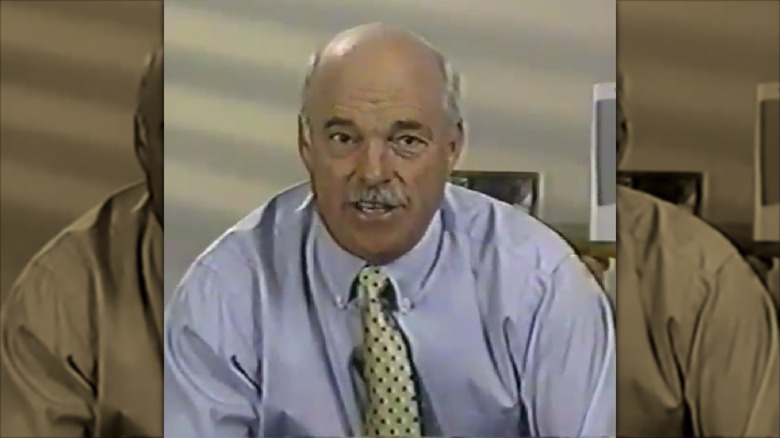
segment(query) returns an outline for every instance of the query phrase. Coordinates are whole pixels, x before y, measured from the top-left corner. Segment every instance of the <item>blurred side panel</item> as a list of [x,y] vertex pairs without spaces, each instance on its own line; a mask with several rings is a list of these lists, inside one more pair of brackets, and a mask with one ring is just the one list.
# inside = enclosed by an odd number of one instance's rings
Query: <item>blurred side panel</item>
[[625,83],[617,97],[628,123],[624,160],[618,173],[618,239],[616,283],[618,359],[618,436],[635,437],[726,436],[780,436],[780,372],[776,278],[778,250],[777,231],[778,164],[777,109],[776,85],[780,72],[780,1],[685,1],[618,0],[618,67]]
[[[162,436],[161,322],[162,318],[162,226],[144,177],[152,172],[162,184],[162,132],[152,127],[162,124],[162,65],[144,61],[162,42],[162,0],[68,1],[0,1],[0,279],[0,437],[83,436]],[[139,93],[140,78],[146,74],[145,93]]]

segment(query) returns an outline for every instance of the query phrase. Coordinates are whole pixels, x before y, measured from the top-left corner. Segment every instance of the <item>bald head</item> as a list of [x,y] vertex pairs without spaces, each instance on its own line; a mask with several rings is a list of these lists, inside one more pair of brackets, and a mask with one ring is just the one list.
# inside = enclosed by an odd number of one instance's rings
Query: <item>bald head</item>
[[356,27],[342,32],[333,37],[319,52],[321,62],[326,63],[330,60],[336,60],[343,59],[352,53],[360,50],[380,52],[385,56],[413,56],[441,62],[441,55],[431,44],[421,37],[405,30],[379,23],[373,23]]
[[342,71],[352,68],[362,69],[366,71],[383,71],[387,80],[401,81],[415,78],[425,81],[437,91],[447,114],[456,120],[460,120],[460,78],[440,51],[422,37],[405,30],[379,23],[372,23],[346,30],[336,35],[312,56],[304,85],[302,113],[306,114],[306,108],[312,92],[316,94],[323,83],[327,84]]

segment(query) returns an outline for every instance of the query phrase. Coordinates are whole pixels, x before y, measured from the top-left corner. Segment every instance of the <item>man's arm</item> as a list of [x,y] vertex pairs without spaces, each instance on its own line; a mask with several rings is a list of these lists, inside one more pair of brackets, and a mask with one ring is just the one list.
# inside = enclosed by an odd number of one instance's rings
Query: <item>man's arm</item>
[[95,392],[94,369],[95,359],[90,326],[88,290],[74,290],[73,284],[79,272],[71,272],[58,276],[50,269],[34,261],[25,271],[15,285],[3,307],[2,326],[2,343],[0,347],[0,372],[2,376],[0,390],[2,394],[0,437],[90,436],[94,424],[93,409]]
[[523,374],[523,398],[531,423],[531,432],[538,436],[599,437],[616,436],[616,364],[613,319],[607,298],[591,274],[578,258],[572,255],[561,262],[554,272],[535,317]]
[[778,319],[770,296],[746,262],[736,254],[719,269],[715,277],[694,333],[688,376],[688,391],[694,429],[697,436],[780,437],[780,363],[777,356],[780,343],[778,336]]
[[259,375],[260,347],[256,323],[260,310],[251,286],[253,282],[247,280],[249,269],[240,264],[222,262],[218,267],[211,267],[202,262],[196,262],[178,288],[166,312],[165,327],[165,436],[175,438],[249,437],[258,436],[260,389]]

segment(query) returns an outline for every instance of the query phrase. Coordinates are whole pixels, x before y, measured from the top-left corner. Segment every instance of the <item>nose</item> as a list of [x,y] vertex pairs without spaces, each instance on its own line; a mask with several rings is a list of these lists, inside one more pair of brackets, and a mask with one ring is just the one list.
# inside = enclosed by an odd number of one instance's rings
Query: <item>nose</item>
[[389,179],[389,164],[387,154],[387,148],[384,141],[375,139],[371,139],[366,143],[360,156],[357,172],[358,176],[367,184],[372,185],[379,184],[385,182]]

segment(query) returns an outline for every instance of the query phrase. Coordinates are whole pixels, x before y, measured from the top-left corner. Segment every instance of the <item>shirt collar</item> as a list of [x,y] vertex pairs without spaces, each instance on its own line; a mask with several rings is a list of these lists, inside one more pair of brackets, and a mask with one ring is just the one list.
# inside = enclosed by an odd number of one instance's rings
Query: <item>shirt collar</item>
[[[345,307],[355,298],[353,284],[361,269],[366,266],[367,262],[349,253],[337,244],[324,225],[316,212],[314,212],[309,242],[312,273],[316,285],[324,285],[340,307]],[[443,233],[442,220],[438,211],[434,216],[423,237],[409,252],[383,267],[393,284],[397,301],[402,309],[413,305],[424,289],[423,286],[436,262]]]

